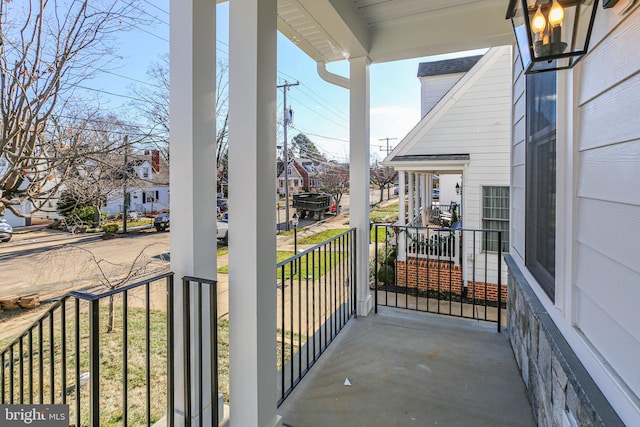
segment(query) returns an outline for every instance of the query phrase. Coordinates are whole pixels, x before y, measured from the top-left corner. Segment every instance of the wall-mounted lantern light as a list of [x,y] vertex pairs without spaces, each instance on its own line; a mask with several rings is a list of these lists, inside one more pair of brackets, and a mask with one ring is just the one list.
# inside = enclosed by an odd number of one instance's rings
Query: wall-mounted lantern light
[[526,74],[572,68],[587,52],[596,12],[597,0],[510,0],[506,18],[511,19],[517,43],[524,69]]
[[461,187],[459,183],[456,183],[455,190],[456,190],[456,194],[459,195],[460,195]]

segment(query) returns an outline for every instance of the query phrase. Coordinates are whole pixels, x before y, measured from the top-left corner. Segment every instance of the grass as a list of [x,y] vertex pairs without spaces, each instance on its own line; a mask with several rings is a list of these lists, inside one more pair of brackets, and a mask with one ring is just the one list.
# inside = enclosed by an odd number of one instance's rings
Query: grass
[[299,239],[298,240],[298,244],[311,245],[319,244],[349,230],[346,228],[337,228],[333,229],[325,230],[321,232]]
[[[66,345],[63,345],[62,311],[59,307],[54,313],[53,337],[49,334],[50,322],[48,317],[43,321],[43,335],[39,336],[38,327],[34,330],[31,339],[33,351],[30,359],[28,349],[30,340],[28,336],[23,337],[25,401],[29,402],[28,378],[31,364],[33,368],[33,388],[31,392],[35,402],[39,402],[39,393],[43,395],[43,402],[50,402],[52,393],[56,403],[62,403],[62,395],[66,393],[66,402],[70,408],[70,419],[73,425],[76,419],[76,392],[75,388],[76,360],[79,353],[79,374],[88,373],[90,369],[89,315],[86,302],[81,303],[79,323],[72,314],[72,305],[69,301],[66,312]],[[115,326],[111,333],[107,331],[109,312],[106,303],[100,305],[99,359],[100,379],[100,424],[109,427],[123,424],[123,338],[122,329],[123,307],[117,296],[114,309]],[[146,345],[146,313],[144,309],[131,306],[133,300],[138,299],[132,291],[127,315],[128,349],[126,356],[128,377],[127,390],[128,421],[130,425],[146,424]],[[167,381],[166,311],[150,309],[149,314],[149,361],[151,400],[151,425],[163,417],[166,411]],[[90,401],[89,386],[80,387],[80,426],[90,425]],[[13,372],[15,397],[18,402],[20,377],[19,364],[19,345],[14,345],[13,352],[15,367]],[[78,322],[80,347],[79,352],[75,346],[75,332]],[[39,380],[38,367],[42,362],[43,368],[42,382]],[[9,392],[9,381],[5,381],[5,392]],[[62,362],[66,362],[66,372],[63,376]],[[63,377],[66,378],[66,390],[62,389]],[[43,341],[41,353],[39,350],[39,340]],[[13,339],[3,340],[4,346]],[[9,370],[4,375],[11,376]],[[51,351],[53,341],[53,356]]]
[[[315,279],[322,277],[325,273],[330,271],[348,255],[344,252],[331,252],[330,254],[319,256],[317,252],[315,256],[308,255],[299,259],[299,269],[294,267],[293,263],[289,263],[277,269],[276,275],[278,279],[296,279],[309,277]],[[293,257],[295,253],[291,251],[278,251],[276,259],[277,263],[279,263]]]
[[[316,255],[315,257],[310,256],[301,258],[300,265],[300,271],[292,274],[293,268],[292,264],[287,264],[283,267],[277,269],[277,278],[282,279],[283,274],[282,270],[284,267],[284,278],[288,279],[292,277],[296,279],[301,277],[304,278],[310,276],[316,279],[323,276],[325,274],[325,257]],[[345,258],[346,252],[333,252],[327,255],[328,261],[326,266],[326,270],[329,271],[334,268],[337,264]],[[276,256],[276,262],[279,263],[293,257],[296,254],[292,251],[277,251]],[[228,265],[218,267],[218,273],[224,274],[228,274]],[[310,265],[314,262],[313,266]],[[306,260],[308,257],[308,263]]]
[[399,205],[397,202],[390,205],[378,207],[370,211],[370,218],[371,222],[376,223],[390,223],[395,222],[398,218],[398,213]]
[[370,241],[373,243],[377,242],[376,241],[376,232],[377,230],[378,238],[378,242],[385,242],[386,238],[387,238],[386,231],[386,227],[375,227],[375,225],[374,225],[371,230],[370,237]]

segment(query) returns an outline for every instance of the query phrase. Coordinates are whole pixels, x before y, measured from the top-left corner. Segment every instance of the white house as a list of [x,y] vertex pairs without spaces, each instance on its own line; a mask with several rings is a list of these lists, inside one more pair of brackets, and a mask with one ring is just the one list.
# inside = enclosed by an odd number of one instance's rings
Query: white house
[[[421,64],[418,73],[422,83],[422,108],[426,113],[422,119],[383,161],[384,165],[394,167],[399,173],[401,201],[404,196],[404,181],[408,181],[409,210],[406,214],[409,224],[426,225],[430,216],[432,179],[438,173],[440,182],[440,205],[448,204],[452,201],[461,202],[462,223],[463,229],[484,230],[502,230],[502,252],[508,251],[509,209],[509,180],[510,100],[511,46],[494,47],[482,56],[451,59]],[[488,283],[497,284],[497,233],[478,233],[476,239],[470,232],[465,234],[462,258],[465,282],[473,276],[472,266],[484,270],[485,259],[489,269]],[[400,204],[400,219],[405,217],[404,206]],[[435,97],[428,94],[430,86],[436,91]],[[456,184],[462,195],[456,194]]]
[[514,47],[511,161],[511,247],[507,262],[509,269],[509,331],[514,351],[533,399],[540,425],[556,425],[578,419],[578,412],[594,411],[602,425],[619,425],[610,411],[595,409],[603,402],[608,402],[626,426],[640,425],[640,309],[640,189],[640,122],[637,109],[640,102],[640,11],[635,1],[618,1],[613,8],[605,9],[598,5],[588,53],[572,70],[523,75],[518,49]]
[[[170,204],[170,193],[168,181],[169,176],[166,163],[161,160],[158,151],[149,151],[130,162],[130,175],[127,185],[127,198],[128,210],[140,213],[150,213],[168,211]],[[104,211],[110,216],[123,211],[125,200],[122,190],[118,189],[109,193]]]

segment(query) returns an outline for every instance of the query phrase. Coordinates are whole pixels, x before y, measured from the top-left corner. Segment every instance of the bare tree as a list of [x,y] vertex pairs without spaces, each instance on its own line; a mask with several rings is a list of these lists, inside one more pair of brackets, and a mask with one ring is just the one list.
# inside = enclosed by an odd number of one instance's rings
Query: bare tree
[[[160,243],[145,245],[138,253],[133,261],[124,263],[102,258],[92,251],[79,245],[67,245],[49,253],[40,259],[40,264],[49,266],[38,280],[58,280],[62,276],[69,276],[74,279],[68,284],[72,287],[89,288],[100,286],[113,290],[131,283],[166,272],[170,268],[166,255],[169,249],[167,245]],[[114,297],[109,295],[107,331],[111,332],[114,327]],[[69,271],[74,271],[73,275],[68,275]]]
[[[75,162],[68,169],[61,196],[63,205],[58,204],[59,211],[72,213],[77,208],[88,206],[93,208],[93,223],[98,226],[101,221],[101,210],[110,196],[118,192],[122,193],[125,182],[129,186],[135,186],[138,178],[131,164],[124,164],[132,147],[133,143],[127,136],[135,131],[132,127],[123,123],[113,115],[106,115],[90,122],[79,135],[83,143],[77,148],[81,159]],[[75,225],[73,216],[65,215],[67,219],[67,225]]]
[[[127,0],[33,0],[26,2],[0,1],[0,216],[8,209],[18,215],[23,215],[17,206],[24,201],[34,201],[53,193],[64,179],[71,162],[79,158],[79,147],[82,142],[79,137],[78,124],[64,123],[77,121],[73,107],[74,92],[80,83],[90,76],[109,59],[111,35],[126,30],[132,22],[129,18],[132,6]],[[90,119],[91,114],[84,111],[83,118]]]
[[370,182],[375,185],[380,189],[380,198],[379,202],[383,202],[383,193],[385,188],[386,188],[396,180],[397,176],[397,171],[390,167],[387,167],[377,164],[370,169]]
[[349,190],[349,171],[347,166],[330,163],[324,165],[322,169],[318,174],[318,182],[320,190],[324,192],[332,195],[335,200],[336,205],[340,205],[342,196]]
[[[140,101],[135,101],[134,106],[142,111],[147,123],[140,125],[140,134],[147,134],[146,142],[153,144],[155,148],[159,150],[168,163],[170,154],[169,143],[169,55],[164,55],[150,67],[147,73],[150,79],[150,85],[142,87],[137,86],[132,89]],[[216,139],[216,168],[219,181],[228,177],[228,64],[223,61],[218,61],[217,67],[216,102],[216,122],[217,126]]]

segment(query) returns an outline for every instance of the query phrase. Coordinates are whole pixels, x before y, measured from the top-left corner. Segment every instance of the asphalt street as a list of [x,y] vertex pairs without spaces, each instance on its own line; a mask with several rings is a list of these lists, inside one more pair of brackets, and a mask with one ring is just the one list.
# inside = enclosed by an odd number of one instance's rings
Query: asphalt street
[[101,233],[74,235],[66,232],[43,229],[39,231],[14,235],[10,242],[0,244],[0,296],[21,295],[38,292],[43,299],[61,295],[69,290],[91,286],[97,286],[124,274],[132,267],[141,274],[148,275],[168,269],[169,233],[154,232],[150,231],[105,240],[101,239]]

